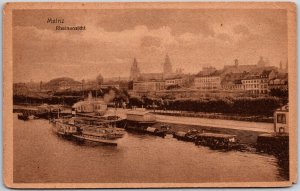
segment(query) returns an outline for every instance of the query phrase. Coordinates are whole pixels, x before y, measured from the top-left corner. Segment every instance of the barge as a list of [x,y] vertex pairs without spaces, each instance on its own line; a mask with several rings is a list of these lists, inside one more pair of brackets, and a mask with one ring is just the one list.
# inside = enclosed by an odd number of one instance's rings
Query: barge
[[133,132],[149,134],[158,136],[163,137],[165,136],[165,130],[156,128],[152,126],[156,123],[156,119],[155,116],[144,108],[134,108],[136,109],[129,110],[126,114],[126,118],[125,122],[124,127],[127,131],[131,131]]
[[156,123],[156,119],[155,115],[154,115],[148,111],[144,108],[136,108],[138,109],[133,109],[128,111],[126,114],[126,122],[128,126],[137,126],[146,127],[154,125]]
[[212,149],[224,149],[228,150],[233,149],[237,149],[239,146],[239,141],[236,137],[236,135],[225,134],[213,133],[200,133],[202,134],[197,134],[195,140],[195,144],[198,145],[207,146],[211,148]]

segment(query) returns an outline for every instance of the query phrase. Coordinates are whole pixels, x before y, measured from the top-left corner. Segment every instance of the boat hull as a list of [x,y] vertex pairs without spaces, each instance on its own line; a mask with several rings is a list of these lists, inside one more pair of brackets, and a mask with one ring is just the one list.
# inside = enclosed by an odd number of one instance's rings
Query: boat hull
[[90,137],[85,135],[73,135],[73,137],[76,141],[90,143],[102,144],[107,145],[117,146],[117,140],[115,139],[111,140],[113,139],[106,139]]

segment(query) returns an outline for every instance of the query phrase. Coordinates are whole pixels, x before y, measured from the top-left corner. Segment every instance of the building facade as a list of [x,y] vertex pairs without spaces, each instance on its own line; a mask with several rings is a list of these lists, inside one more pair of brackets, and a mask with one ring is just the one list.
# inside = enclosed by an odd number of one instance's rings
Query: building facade
[[287,79],[283,79],[278,78],[270,80],[268,85],[269,89],[270,90],[275,89],[284,90],[288,90],[288,83]]
[[195,84],[195,88],[202,89],[220,89],[221,87],[221,77],[219,76],[214,75],[211,75],[207,76],[201,76],[195,77],[194,84]]
[[257,76],[252,76],[242,80],[242,83],[244,87],[244,90],[250,93],[255,94],[267,94],[268,92],[268,82],[269,82],[268,78]]
[[165,82],[163,81],[144,81],[140,82],[134,82],[133,85],[133,91],[138,92],[151,92],[160,91],[165,89]]
[[166,87],[171,86],[177,85],[181,87],[182,85],[183,87],[184,80],[181,78],[173,78],[169,79],[166,79],[165,81],[165,85]]
[[222,84],[221,85],[223,90],[236,91],[243,91],[245,90],[241,80],[236,80],[232,82],[222,82]]

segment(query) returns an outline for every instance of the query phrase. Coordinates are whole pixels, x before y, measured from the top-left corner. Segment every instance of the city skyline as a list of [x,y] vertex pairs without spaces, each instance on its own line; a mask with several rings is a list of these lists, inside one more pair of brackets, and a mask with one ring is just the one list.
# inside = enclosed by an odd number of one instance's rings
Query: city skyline
[[[134,56],[137,59],[141,72],[161,72],[165,56],[169,54],[173,69],[183,68],[185,73],[196,73],[206,66],[212,66],[220,69],[227,65],[234,65],[234,59],[238,58],[241,65],[249,64],[256,65],[261,55],[269,61],[270,65],[279,66],[280,61],[285,64],[287,60],[287,34],[286,11],[282,10],[197,10],[168,10],[164,9],[140,10],[129,9],[131,10],[95,10],[87,12],[83,10],[70,11],[66,12],[58,10],[29,11],[31,12],[19,10],[13,13],[14,53],[14,82],[39,81],[47,81],[54,78],[66,76],[78,80],[95,78],[100,72],[104,78],[117,77],[128,77]],[[55,31],[55,25],[86,25],[86,31]],[[64,19],[64,24],[47,24],[47,18],[59,18]],[[31,57],[33,51],[38,51],[39,55]]]

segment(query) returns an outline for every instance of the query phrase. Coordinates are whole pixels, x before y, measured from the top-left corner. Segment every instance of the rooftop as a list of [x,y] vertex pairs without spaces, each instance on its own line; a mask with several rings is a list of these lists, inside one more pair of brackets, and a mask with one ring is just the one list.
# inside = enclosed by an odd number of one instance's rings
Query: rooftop
[[207,77],[220,76],[223,72],[223,70],[217,70],[212,73],[208,74],[202,72],[202,71],[195,75],[195,77]]

